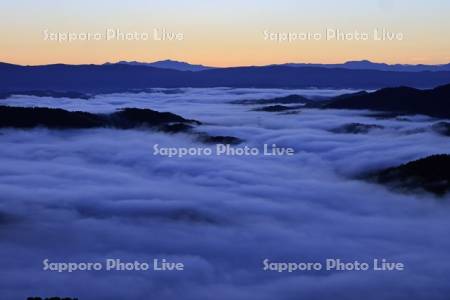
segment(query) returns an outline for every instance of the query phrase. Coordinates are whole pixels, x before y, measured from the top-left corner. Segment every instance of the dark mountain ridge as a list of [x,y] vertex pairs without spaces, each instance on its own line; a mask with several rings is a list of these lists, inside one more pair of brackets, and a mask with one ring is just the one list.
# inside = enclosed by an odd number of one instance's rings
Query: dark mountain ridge
[[408,190],[412,191],[420,189],[433,193],[439,196],[443,196],[450,191],[450,155],[446,154],[440,154],[438,155],[434,155],[406,163],[399,166],[388,168],[380,171],[368,177],[376,182],[389,185],[397,189]]
[[[367,60],[360,60],[358,61],[349,61],[342,63],[329,64],[317,63],[295,63],[271,64],[268,66],[278,66],[301,67],[310,67],[333,68],[340,68],[358,70],[374,70],[385,71],[408,72],[437,71],[450,71],[450,63],[446,64],[437,64],[433,65],[419,64],[391,64],[374,62]],[[199,71],[219,67],[214,67],[197,64],[191,64],[186,62],[168,59],[164,60],[151,62],[125,61],[120,61],[116,63],[118,64],[140,65],[184,71]],[[111,64],[110,62],[105,64]]]
[[385,71],[408,72],[437,71],[450,71],[450,63],[448,64],[431,65],[419,64],[414,65],[410,64],[394,64],[378,63],[367,60],[361,60],[359,61],[348,61],[344,63],[331,64],[305,63],[292,63],[280,64],[286,66],[297,67],[312,66],[326,68],[341,68],[357,70],[374,70]]
[[110,114],[96,114],[87,112],[75,111],[69,111],[61,109],[36,107],[22,107],[0,106],[0,128],[11,128],[30,129],[38,127],[42,127],[59,130],[70,129],[106,128],[127,129],[148,129],[155,130],[172,134],[181,132],[191,134],[199,141],[205,143],[238,144],[244,140],[231,136],[212,136],[206,133],[193,131],[195,125],[201,125],[202,123],[196,120],[186,119],[178,115],[168,112],[160,112],[149,109],[125,108]]
[[344,95],[333,98],[332,101],[324,106],[326,108],[349,109],[367,109],[372,110],[393,112],[401,114],[422,114],[440,118],[450,118],[450,83],[433,89],[423,90],[408,87],[386,88],[370,93],[364,92]]
[[353,70],[338,68],[304,67],[271,66],[259,67],[241,67],[212,69],[194,72],[190,71],[181,71],[137,65],[120,64],[98,65],[69,65],[59,64],[39,66],[23,66],[8,64],[0,64],[0,91],[43,90],[87,92],[91,93],[100,92],[118,92],[135,89],[158,87],[166,88],[187,87],[217,87],[266,88],[343,88],[372,89],[390,86],[398,86],[402,85],[420,88],[434,87],[450,82],[450,72],[397,72],[370,70]]
[[157,128],[162,125],[182,123],[196,125],[201,124],[199,121],[186,119],[176,114],[165,112],[159,112],[148,109],[126,108],[111,114],[96,114],[78,111],[69,111],[62,109],[34,107],[22,107],[0,106],[0,128],[32,128],[40,126],[55,129],[76,129],[102,127],[110,127],[122,129],[126,129],[142,127]]
[[[147,62],[129,61],[120,61],[115,64],[123,64],[143,66],[147,66],[159,68],[179,70],[180,71],[199,71],[208,69],[212,69],[213,67],[206,66],[197,64],[192,64],[185,62],[167,59],[168,60],[164,60],[146,63]],[[109,64],[111,63],[106,63]]]

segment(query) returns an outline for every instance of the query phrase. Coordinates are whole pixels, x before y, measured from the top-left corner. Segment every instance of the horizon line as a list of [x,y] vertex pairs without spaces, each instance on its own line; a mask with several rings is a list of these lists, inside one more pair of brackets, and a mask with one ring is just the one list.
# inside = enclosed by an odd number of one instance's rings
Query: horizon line
[[59,62],[39,64],[22,64],[4,61],[0,61],[0,63],[27,67],[28,66],[38,66],[61,65],[97,65],[99,66],[109,64],[130,63],[134,63],[151,64],[161,62],[166,62],[183,63],[191,65],[200,66],[211,68],[225,68],[248,67],[257,67],[272,66],[292,64],[317,65],[340,65],[354,62],[359,63],[363,62],[375,64],[381,64],[389,66],[442,66],[449,65],[450,61],[442,63],[434,64],[419,63],[415,64],[405,63],[390,63],[374,61],[368,59],[352,60],[348,60],[341,62],[334,63],[318,62],[289,62],[273,63],[257,65],[246,65],[246,64],[234,66],[216,66],[208,65],[200,63],[192,63],[187,61],[181,60],[177,60],[168,58],[166,59],[156,60],[152,61],[126,60],[123,59],[111,62],[112,61],[106,61],[102,63],[69,63]]

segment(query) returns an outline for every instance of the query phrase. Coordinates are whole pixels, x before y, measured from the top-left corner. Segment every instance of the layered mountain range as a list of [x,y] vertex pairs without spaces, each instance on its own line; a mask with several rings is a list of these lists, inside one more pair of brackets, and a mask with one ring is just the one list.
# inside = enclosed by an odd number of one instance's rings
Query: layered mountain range
[[[306,67],[340,68],[358,70],[374,70],[385,71],[408,72],[437,71],[450,71],[450,64],[432,65],[418,64],[414,65],[410,64],[394,64],[378,63],[367,60],[363,60],[359,61],[349,61],[342,63],[331,64],[309,63],[295,63],[273,64],[272,66]],[[125,61],[120,61],[115,64],[137,65],[185,71],[199,71],[216,68],[220,68],[218,67],[207,66],[198,64],[192,64],[185,62],[167,59],[159,61],[151,62]]]
[[[59,64],[36,66],[25,66],[0,63],[0,92],[31,90],[73,91],[94,93],[99,92],[117,92],[156,87],[168,88],[185,87],[224,87],[247,88],[329,88],[376,89],[385,87],[408,86],[418,88],[429,88],[450,83],[450,72],[444,68],[438,71],[409,71],[366,69],[355,69],[340,67],[278,65],[254,67],[210,68],[203,66],[197,66],[197,71],[175,69],[173,62],[166,63],[157,67],[151,64],[131,63],[119,63],[99,65],[71,65]],[[167,69],[167,63],[173,67]],[[175,65],[180,66],[179,61]]]

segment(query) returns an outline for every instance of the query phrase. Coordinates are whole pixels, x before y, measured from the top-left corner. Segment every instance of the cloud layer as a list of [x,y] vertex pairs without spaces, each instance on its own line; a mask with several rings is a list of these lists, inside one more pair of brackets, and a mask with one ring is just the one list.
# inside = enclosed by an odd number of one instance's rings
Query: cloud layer
[[[233,100],[269,98],[298,93],[319,96],[337,94],[344,91],[300,91],[224,89],[183,89],[175,93],[151,93],[102,95],[90,100],[15,97],[4,101],[11,105],[60,107],[66,109],[96,112],[109,112],[121,107],[139,107],[172,112],[204,122],[197,130],[219,135],[232,135],[246,140],[246,145],[261,148],[264,143],[295,148],[296,155],[289,157],[229,157],[223,156],[170,158],[152,155],[153,144],[169,147],[202,147],[187,134],[168,135],[142,130],[122,130],[102,129],[65,131],[4,129],[0,131],[0,266],[0,289],[4,299],[23,299],[27,296],[70,296],[82,299],[300,299],[445,299],[450,291],[450,242],[447,238],[450,224],[448,199],[439,200],[428,194],[407,195],[395,193],[381,186],[353,179],[358,174],[394,165],[432,154],[446,152],[449,140],[428,130],[435,120],[419,116],[402,119],[381,120],[365,116],[367,112],[304,110],[295,115],[251,111],[252,107],[229,104]],[[55,273],[42,271],[42,261],[45,257],[54,262],[103,260],[107,258],[120,258],[125,261],[148,261],[154,258],[164,258],[184,262],[186,271],[176,273],[138,272],[95,272]],[[262,262],[266,257],[272,261],[313,262],[333,258],[349,261],[370,261],[374,258],[383,258],[404,263],[407,270],[400,272],[309,272],[286,273],[264,272]],[[385,128],[359,135],[334,133],[329,130],[351,122],[381,125]]]

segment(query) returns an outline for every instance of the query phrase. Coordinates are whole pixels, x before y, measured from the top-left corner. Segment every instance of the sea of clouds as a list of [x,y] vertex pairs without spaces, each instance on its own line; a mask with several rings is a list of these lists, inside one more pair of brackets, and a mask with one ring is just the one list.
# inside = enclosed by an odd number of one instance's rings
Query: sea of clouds
[[[254,106],[231,104],[234,100],[263,99],[298,94],[313,98],[331,96],[350,91],[316,90],[200,89],[155,90],[151,93],[136,93],[101,95],[89,100],[41,98],[19,95],[1,102],[6,105],[55,107],[73,110],[108,113],[124,107],[136,107],[173,112],[205,123],[194,130],[215,135],[231,135],[245,140],[245,145],[256,147],[268,144],[294,148],[297,155],[280,157],[258,156],[191,156],[172,158],[153,155],[153,146],[157,144],[168,147],[204,147],[189,134],[165,134],[142,129],[130,130],[99,129],[58,131],[41,128],[30,130],[0,129],[0,290],[2,299],[23,299],[28,296],[69,296],[81,299],[215,299],[219,300],[332,299],[447,299],[450,292],[450,208],[448,198],[440,199],[425,193],[401,194],[383,186],[355,179],[360,175],[429,155],[448,152],[448,138],[432,132],[429,127],[437,120],[422,116],[393,119],[378,119],[367,116],[367,111],[303,109],[296,114],[288,114],[253,111]],[[262,261],[266,259],[282,262],[314,262],[336,257],[346,261],[371,261],[376,257],[404,263],[406,270],[399,272],[340,272],[328,271],[281,273],[264,271]],[[41,270],[45,258],[57,262],[103,261],[107,258],[119,258],[125,261],[150,261],[155,257],[185,263],[185,270],[180,272],[127,271],[58,273]],[[376,129],[366,134],[339,134],[329,131],[350,122],[383,125],[385,129]]]

